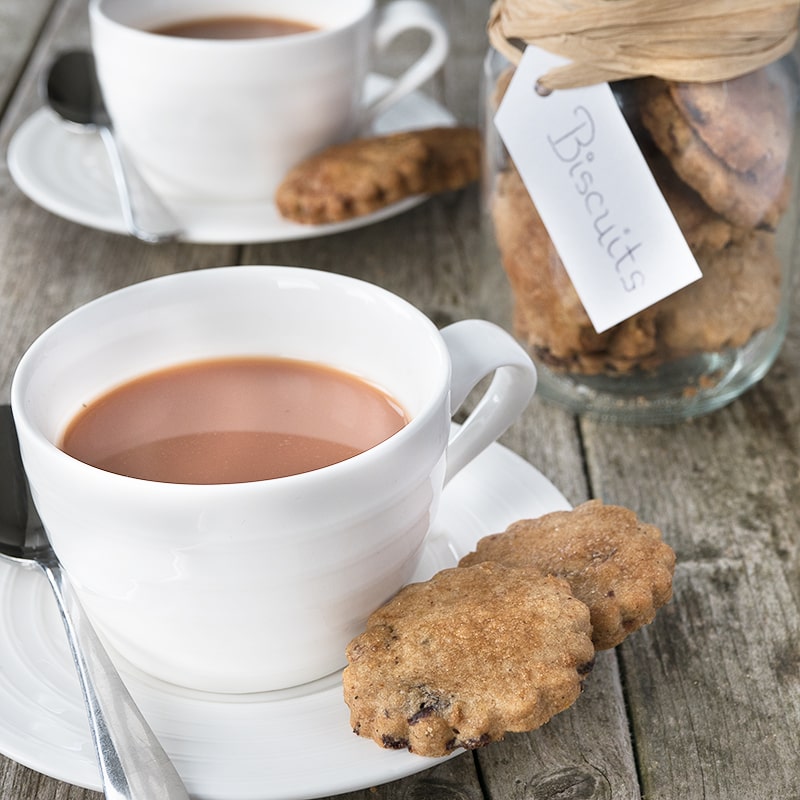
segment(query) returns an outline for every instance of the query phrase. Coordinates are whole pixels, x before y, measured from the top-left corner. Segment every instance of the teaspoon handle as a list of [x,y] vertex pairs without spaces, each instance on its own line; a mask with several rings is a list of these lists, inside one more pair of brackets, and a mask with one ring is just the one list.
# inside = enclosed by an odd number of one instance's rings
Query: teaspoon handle
[[134,702],[93,628],[58,561],[53,558],[38,562],[48,579],[55,594],[86,704],[92,737],[99,763],[106,800],[189,800],[189,795],[174,766]]
[[179,235],[178,225],[171,213],[149,187],[132,164],[124,155],[112,129],[107,126],[100,126],[98,130],[107,152],[111,163],[113,177],[121,203],[123,218],[127,228],[134,237],[150,243],[158,243],[173,240]]

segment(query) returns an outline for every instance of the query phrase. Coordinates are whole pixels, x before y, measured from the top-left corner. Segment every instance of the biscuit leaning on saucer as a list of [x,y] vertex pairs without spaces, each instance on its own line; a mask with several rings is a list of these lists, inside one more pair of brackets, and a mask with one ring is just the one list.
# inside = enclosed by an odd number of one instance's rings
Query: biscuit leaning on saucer
[[485,537],[479,541],[475,551],[461,559],[460,568],[486,562],[495,562],[510,567],[524,567],[566,580],[576,598],[587,605],[591,613],[592,637],[596,650],[609,649],[620,643],[631,633],[653,620],[658,609],[671,599],[675,552],[663,541],[658,527],[640,521],[634,512],[624,507],[604,504],[599,500],[591,500],[569,511],[552,512],[536,519],[516,521],[503,532]]
[[510,568],[488,562],[467,568],[441,570],[431,580],[408,585],[369,618],[365,632],[353,639],[347,649],[348,664],[343,673],[344,692],[354,732],[390,749],[407,749],[422,756],[443,756],[458,748],[473,749],[503,738],[507,731],[527,731],[538,727],[571,705],[581,693],[583,681],[592,668],[594,656],[588,608],[572,595],[566,580],[543,576],[535,570]]
[[275,197],[276,206],[283,217],[304,224],[321,224],[338,222],[371,213],[413,195],[437,193],[459,189],[478,179],[481,167],[481,137],[477,130],[464,127],[440,127],[359,139],[331,146],[303,161],[289,172],[277,189]]

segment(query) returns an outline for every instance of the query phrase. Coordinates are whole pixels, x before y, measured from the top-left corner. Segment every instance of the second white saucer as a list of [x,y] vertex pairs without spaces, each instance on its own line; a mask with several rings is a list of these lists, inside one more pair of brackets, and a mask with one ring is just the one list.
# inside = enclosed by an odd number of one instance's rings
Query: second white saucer
[[[48,109],[42,108],[25,121],[13,135],[8,151],[9,170],[16,184],[31,200],[52,213],[78,223],[101,230],[125,234],[126,230],[105,149],[97,135],[77,132],[65,125]],[[185,233],[182,239],[187,242],[213,244],[286,241],[312,238],[367,226],[412,208],[424,200],[424,196],[414,196],[372,214],[337,223],[317,226],[296,224],[282,218],[271,202],[235,203],[214,203],[204,198],[169,199],[168,203]],[[376,120],[374,133],[381,134],[409,129],[452,125],[455,121],[453,115],[426,95],[415,92],[400,101]],[[380,93],[393,83],[391,79],[373,74],[368,79],[365,94]]]

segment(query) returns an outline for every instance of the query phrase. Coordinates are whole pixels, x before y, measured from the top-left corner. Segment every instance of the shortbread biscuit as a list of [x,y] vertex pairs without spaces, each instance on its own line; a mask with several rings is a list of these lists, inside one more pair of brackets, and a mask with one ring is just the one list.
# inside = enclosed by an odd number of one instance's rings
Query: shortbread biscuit
[[332,222],[370,213],[380,208],[422,191],[424,171],[429,152],[418,137],[402,133],[388,137],[352,141],[330,147],[302,162],[289,172],[276,192],[276,204],[283,217],[302,223],[317,224]]
[[497,564],[481,564],[474,567],[443,570],[428,581],[407,586],[368,619],[366,631],[354,639],[347,648],[348,665],[343,674],[344,694],[354,732],[390,749],[406,749],[424,756],[443,756],[459,748],[473,749],[500,739],[509,731],[526,731],[538,727],[576,701],[594,658],[588,609],[571,594],[566,580],[538,575],[537,570],[508,568]]
[[371,213],[413,195],[438,193],[458,189],[477,179],[480,174],[480,137],[477,130],[460,127],[442,127],[359,139],[329,147],[299,164],[288,173],[276,191],[275,201],[280,213],[287,219],[306,224],[321,224],[337,222]]
[[442,127],[422,130],[415,132],[427,149],[429,154],[427,167],[423,181],[423,194],[435,194],[460,189],[480,178],[481,172],[481,133],[476,129],[465,127]]
[[699,194],[679,178],[664,155],[660,153],[650,153],[646,158],[659,187],[676,220],[687,243],[693,252],[702,249],[713,251],[722,249],[731,243],[744,237],[748,231],[735,226],[708,206]]
[[789,194],[786,173],[791,131],[791,107],[779,74],[765,68],[754,73],[724,82],[700,85],[674,83],[653,78],[639,81],[639,98],[642,122],[656,144],[669,159],[678,175],[701,195],[709,206],[737,226],[774,228],[784,211]]
[[719,83],[676,82],[668,84],[673,100],[696,133],[712,153],[732,170],[743,173],[768,169],[770,164],[784,169],[790,148],[791,120],[793,104],[791,90],[780,66],[776,65],[756,70],[750,73]]
[[567,581],[575,597],[587,605],[591,615],[593,643],[598,650],[612,648],[620,643],[631,633],[654,619],[657,610],[671,599],[675,555],[655,526],[641,522],[632,510],[594,500],[578,506],[574,510],[553,512],[536,519],[521,520],[510,525],[505,532],[488,536],[480,540],[475,551],[462,558],[459,567],[468,567],[487,562],[499,563],[506,566],[539,570],[543,575],[559,576]]

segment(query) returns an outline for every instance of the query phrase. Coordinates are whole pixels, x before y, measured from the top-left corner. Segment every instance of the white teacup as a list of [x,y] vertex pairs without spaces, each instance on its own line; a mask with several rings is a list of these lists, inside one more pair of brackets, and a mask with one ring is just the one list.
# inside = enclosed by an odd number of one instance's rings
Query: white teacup
[[[322,147],[348,138],[368,127],[373,117],[418,87],[442,66],[448,51],[448,35],[436,11],[420,0],[396,0],[377,12],[371,0],[112,0],[90,0],[91,41],[104,98],[121,143],[153,187],[165,195],[199,196],[232,201],[269,200],[288,169]],[[179,21],[232,16],[280,18],[313,24],[318,30],[291,35],[248,39],[199,39],[156,34],[151,31]],[[396,81],[387,94],[364,105],[364,86],[376,56],[401,33],[418,28],[430,34],[430,46]]]
[[[505,430],[528,404],[537,380],[531,360],[510,335],[491,323],[474,319],[456,323],[439,332],[426,316],[402,299],[374,285],[335,274],[298,268],[255,266],[201,270],[147,281],[108,295],[77,309],[43,333],[22,358],[12,384],[12,406],[34,499],[53,544],[99,632],[116,651],[144,671],[172,683],[215,692],[253,692],[290,686],[316,679],[343,666],[345,645],[361,630],[369,614],[412,578],[445,483]],[[166,366],[200,359],[252,355],[279,356],[325,364],[360,376],[383,388],[406,409],[411,421],[388,440],[341,463],[289,477],[246,483],[206,485],[170,484],[124,477],[88,465],[65,454],[58,446],[64,428],[85,404],[125,381]],[[451,416],[479,380],[495,373],[476,409],[451,439]]]

